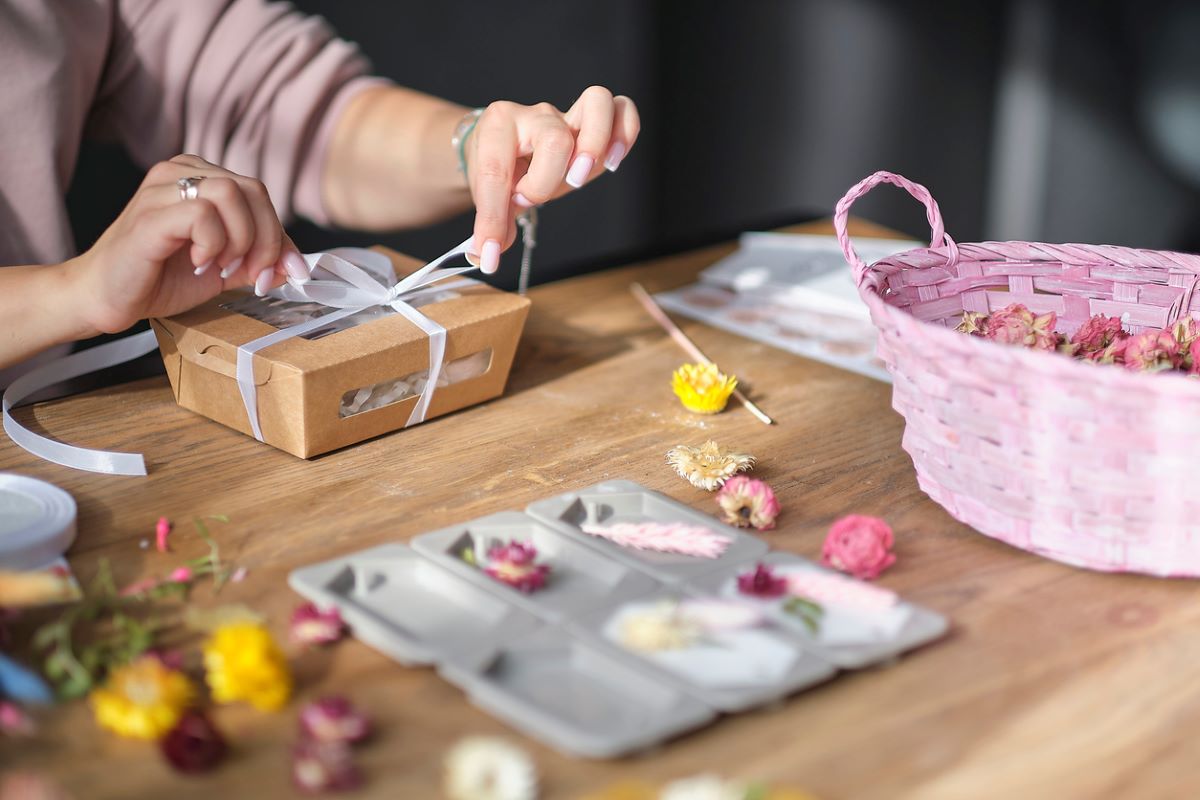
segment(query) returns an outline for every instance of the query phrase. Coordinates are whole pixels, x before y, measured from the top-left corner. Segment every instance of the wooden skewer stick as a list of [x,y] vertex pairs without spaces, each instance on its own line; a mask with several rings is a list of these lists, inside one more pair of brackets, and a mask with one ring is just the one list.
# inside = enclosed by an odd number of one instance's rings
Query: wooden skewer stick
[[[684,351],[697,361],[709,364],[713,363],[683,332],[670,318],[639,283],[633,282],[630,288],[632,293],[650,315]],[[739,390],[735,388],[733,394],[755,417],[765,424],[769,425],[773,424],[773,420]]]

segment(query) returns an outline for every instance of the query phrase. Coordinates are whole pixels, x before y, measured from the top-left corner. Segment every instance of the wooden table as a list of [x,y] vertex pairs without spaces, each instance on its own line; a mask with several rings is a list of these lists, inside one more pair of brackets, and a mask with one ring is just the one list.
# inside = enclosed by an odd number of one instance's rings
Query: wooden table
[[[442,755],[461,735],[514,735],[537,759],[546,798],[571,798],[620,778],[669,779],[707,771],[802,786],[824,798],[1135,797],[1195,796],[1200,777],[1195,740],[1200,711],[1200,609],[1193,582],[1091,573],[1053,563],[989,540],[956,523],[918,490],[910,461],[900,448],[902,421],[891,409],[889,386],[695,323],[683,325],[710,357],[737,370],[778,425],[767,428],[739,407],[709,419],[682,412],[668,388],[670,371],[685,359],[626,291],[632,279],[655,291],[688,283],[731,244],[539,287],[508,392],[498,401],[305,463],[176,407],[163,377],[34,407],[24,413],[47,431],[72,443],[147,453],[149,478],[119,478],[72,471],[33,458],[6,441],[0,442],[0,466],[62,484],[78,499],[80,533],[70,559],[84,581],[107,556],[122,584],[203,552],[198,540],[177,534],[172,556],[138,548],[162,514],[184,523],[196,515],[227,514],[233,522],[217,531],[226,556],[249,568],[249,577],[213,598],[206,589],[195,595],[196,604],[245,603],[266,615],[280,634],[298,598],[286,587],[286,574],[298,566],[504,509],[605,479],[628,478],[710,512],[714,500],[675,476],[663,463],[668,447],[713,438],[759,457],[756,475],[772,483],[785,510],[772,545],[815,558],[830,521],[848,511],[884,515],[897,530],[899,561],[879,582],[953,618],[951,637],[885,668],[850,674],[768,710],[731,717],[641,757],[615,762],[573,761],[512,733],[427,669],[405,669],[355,641],[295,657],[300,699],[341,691],[372,713],[379,733],[359,754],[369,782],[361,797],[438,798]],[[0,763],[47,771],[79,798],[188,798],[289,796],[288,743],[294,738],[296,705],[274,716],[230,706],[214,713],[236,751],[218,771],[200,779],[174,776],[151,747],[101,734],[80,702],[49,714],[36,741],[0,744]],[[860,223],[859,235],[886,232]]]

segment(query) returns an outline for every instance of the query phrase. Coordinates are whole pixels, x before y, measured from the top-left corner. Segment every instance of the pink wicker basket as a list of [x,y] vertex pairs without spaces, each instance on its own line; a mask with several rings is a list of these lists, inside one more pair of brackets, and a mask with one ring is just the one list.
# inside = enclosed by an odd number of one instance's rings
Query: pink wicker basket
[[[1177,374],[1147,374],[1084,363],[1062,355],[994,343],[954,331],[964,310],[990,312],[1018,301],[1037,313],[1057,312],[1059,332],[1069,334],[1095,313],[1121,317],[1130,332],[1166,327],[1186,314],[1200,319],[1197,297],[1200,256],[1098,245],[995,242],[957,245],[945,232],[938,206],[925,188],[893,173],[878,172],[854,186],[836,206],[834,221],[839,241],[879,333],[879,351],[894,379],[893,405],[907,421],[902,444],[914,462],[920,487],[955,518],[996,539],[1057,560],[1094,569],[1176,576],[1200,576],[1200,381]],[[855,254],[846,227],[851,204],[882,182],[900,186],[925,205],[933,234],[930,248],[907,251],[868,266]]]

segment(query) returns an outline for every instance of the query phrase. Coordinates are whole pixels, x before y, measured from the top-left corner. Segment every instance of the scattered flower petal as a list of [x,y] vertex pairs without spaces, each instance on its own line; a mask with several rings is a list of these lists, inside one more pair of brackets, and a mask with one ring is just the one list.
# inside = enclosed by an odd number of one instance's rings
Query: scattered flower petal
[[36,733],[37,727],[32,717],[20,706],[15,703],[0,699],[0,734],[12,737],[28,737]]
[[150,544],[148,539],[142,538],[144,539],[139,540],[139,548],[145,550],[149,548]]
[[579,527],[584,533],[606,539],[620,546],[643,550],[674,553],[704,558],[719,558],[730,544],[730,539],[714,532],[708,527],[677,522],[668,523],[650,522],[637,523],[622,522],[607,525],[584,523]]
[[672,389],[687,410],[700,414],[717,414],[726,407],[728,399],[737,385],[737,378],[721,373],[714,363],[685,364],[675,371],[672,378]]
[[267,629],[259,624],[247,622],[235,622],[220,626],[204,645],[203,650],[206,679],[214,700],[219,703],[245,701],[262,711],[278,710],[288,701],[292,688],[292,679],[284,655]]
[[861,515],[850,515],[837,520],[829,530],[822,549],[823,564],[865,580],[873,579],[894,563],[897,558],[891,551],[894,541],[892,529],[880,518]]
[[667,462],[679,475],[698,488],[710,491],[716,490],[729,478],[752,467],[755,460],[753,456],[725,451],[715,441],[709,440],[699,447],[679,445],[667,452]]
[[336,792],[352,790],[360,787],[363,781],[361,773],[354,761],[349,746],[343,742],[333,742],[304,739],[293,747],[292,775],[295,786],[306,793]]
[[718,492],[716,499],[724,513],[724,521],[737,527],[753,527],[758,530],[774,530],[776,518],[780,512],[780,506],[771,487],[763,481],[739,475],[730,478]]
[[299,725],[303,737],[323,742],[341,742],[351,744],[364,740],[370,734],[370,723],[368,718],[358,710],[344,696],[330,696],[321,698],[306,705],[301,710],[299,716]]
[[456,744],[448,753],[445,760],[445,779],[444,790],[448,800],[535,800],[538,793],[538,778],[535,764],[526,752],[503,739],[491,737],[469,737]]
[[315,604],[308,602],[297,607],[292,614],[289,631],[291,641],[295,644],[302,646],[324,645],[336,642],[342,638],[346,627],[337,607],[332,607],[325,611],[320,610]]
[[190,711],[182,716],[173,728],[167,732],[160,743],[160,748],[167,762],[179,772],[192,774],[205,772],[217,766],[227,753],[227,745],[225,740],[206,715],[198,711]]
[[550,571],[550,565],[536,563],[537,550],[532,544],[513,541],[506,544],[497,544],[490,547],[487,554],[488,562],[483,571],[494,579],[525,593],[529,593],[543,588]]
[[240,583],[246,578],[248,571],[246,567],[238,567],[232,574],[229,580],[232,583]]
[[771,567],[760,562],[756,565],[754,570],[738,575],[736,580],[739,593],[760,598],[776,598],[781,597],[788,593],[788,581],[785,577],[776,575]]
[[96,721],[100,726],[126,738],[149,740],[157,739],[174,727],[186,711],[196,700],[196,691],[190,680],[182,673],[168,668],[157,657],[143,656],[130,663],[113,669],[104,685],[94,690],[89,698]]
[[156,525],[155,532],[155,542],[157,551],[165,553],[168,552],[168,539],[172,526],[168,518],[164,516],[159,518]]

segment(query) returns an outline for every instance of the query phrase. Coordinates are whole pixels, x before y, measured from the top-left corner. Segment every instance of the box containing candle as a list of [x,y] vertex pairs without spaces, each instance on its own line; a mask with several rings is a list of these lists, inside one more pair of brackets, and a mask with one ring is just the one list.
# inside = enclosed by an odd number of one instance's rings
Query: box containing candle
[[440,263],[463,252],[462,245],[429,265],[387,249],[342,249],[306,256],[314,278],[306,283],[290,283],[260,299],[247,291],[230,291],[182,315],[152,321],[173,391],[179,405],[304,459],[494,398],[503,392],[531,301],[458,275],[467,269],[439,269]]

